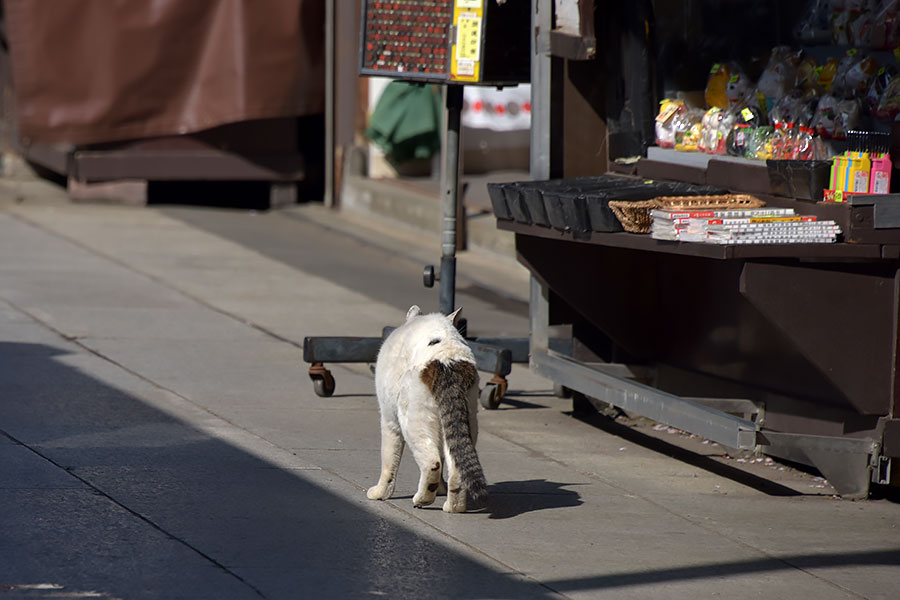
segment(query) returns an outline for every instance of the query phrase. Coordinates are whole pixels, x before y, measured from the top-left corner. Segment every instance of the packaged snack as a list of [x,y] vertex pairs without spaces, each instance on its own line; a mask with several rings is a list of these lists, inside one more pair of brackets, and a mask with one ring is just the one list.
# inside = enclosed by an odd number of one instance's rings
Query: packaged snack
[[822,91],[819,82],[819,68],[815,59],[810,56],[805,56],[800,60],[796,71],[795,88],[804,92],[812,91],[817,94]]
[[795,30],[795,35],[796,39],[806,45],[823,44],[829,43],[832,39],[832,32],[829,20],[832,11],[831,4],[831,0],[813,0],[808,3],[807,12]]
[[774,128],[770,126],[765,126],[753,129],[748,142],[746,157],[764,160],[773,158],[773,150],[772,139],[774,135]]
[[799,120],[804,102],[802,97],[799,91],[795,90],[779,99],[772,108],[769,115],[770,121],[773,125],[778,125],[784,122],[793,122]]
[[766,67],[761,76],[756,89],[765,97],[767,111],[771,109],[775,102],[784,96],[794,86],[796,79],[796,70],[801,58],[800,53],[792,51],[788,46],[780,46],[773,49]]
[[844,121],[839,115],[839,109],[840,102],[834,95],[828,94],[820,99],[816,109],[816,112],[813,120],[812,127],[818,135],[826,139],[836,138],[835,133],[837,126],[837,121]]
[[863,100],[865,110],[872,114],[877,116],[879,103],[890,83],[894,78],[896,74],[896,69],[889,67],[880,67],[874,78],[873,77]]
[[846,0],[832,0],[832,14],[830,18],[832,33],[832,39],[835,44],[845,46],[850,44],[849,39],[848,25],[849,19],[849,12],[846,8]]
[[749,123],[735,123],[732,129],[728,134],[726,140],[726,150],[728,155],[743,157],[747,156],[750,139],[753,133],[753,129]]
[[861,47],[871,47],[871,30],[873,15],[875,4],[874,0],[847,0],[846,8],[847,16],[847,21],[846,26],[849,43]]
[[716,146],[709,152],[716,154],[721,154],[723,155],[727,153],[726,144],[728,135],[735,123],[736,117],[735,113],[732,111],[725,111],[720,119],[716,139]]
[[869,13],[864,30],[862,34],[863,42],[860,44],[876,50],[893,49],[897,44],[895,28],[897,17],[900,12],[900,2],[896,0],[882,0],[875,9]]
[[834,123],[834,129],[832,137],[839,140],[846,139],[848,132],[855,129],[859,122],[860,105],[858,100],[854,99],[843,100],[838,103]]
[[674,148],[675,144],[675,117],[688,111],[685,105],[681,100],[664,99],[660,103],[660,110],[655,120],[656,141],[658,146],[664,148]]
[[894,77],[887,85],[879,100],[878,105],[873,113],[879,118],[893,121],[900,112],[900,77]]
[[857,48],[852,48],[847,50],[838,63],[833,83],[830,92],[841,97],[858,97],[864,95],[870,80],[878,70],[878,65],[874,58],[868,56]]
[[817,84],[825,94],[831,91],[837,72],[839,61],[834,58],[829,59],[822,65],[816,69],[817,73]]
[[685,112],[677,114],[674,119],[675,137],[675,149],[681,151],[697,151],[700,143],[702,128],[702,119],[705,111],[698,109],[691,109]]
[[875,59],[869,56],[865,56],[858,61],[854,62],[845,75],[843,85],[843,94],[847,97],[859,98],[864,97],[872,80],[876,75],[879,69],[879,65]]
[[790,158],[796,160],[813,160],[815,155],[815,149],[813,143],[814,133],[811,128],[804,126],[798,126],[796,134],[792,154]]
[[701,122],[701,136],[698,149],[704,152],[715,152],[717,145],[717,141],[720,121],[724,113],[724,109],[717,107],[711,107],[704,115]]

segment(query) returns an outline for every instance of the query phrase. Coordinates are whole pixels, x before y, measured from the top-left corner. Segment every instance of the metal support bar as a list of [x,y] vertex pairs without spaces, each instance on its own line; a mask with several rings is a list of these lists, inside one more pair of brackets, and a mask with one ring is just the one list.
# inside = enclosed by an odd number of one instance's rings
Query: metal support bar
[[304,338],[304,361],[308,363],[352,363],[375,362],[383,340],[382,338],[370,337],[334,336],[317,336]]
[[757,443],[764,446],[788,447],[808,451],[827,452],[841,454],[864,454],[869,455],[878,453],[878,444],[871,439],[861,439],[805,434],[786,433],[769,431],[761,431],[757,433]]
[[654,420],[696,434],[734,449],[754,449],[756,445],[757,427],[752,421],[724,413],[646,385],[607,374],[578,361],[551,351],[543,352],[534,350],[531,357],[532,368],[538,373],[564,386],[607,403],[642,415]]
[[456,250],[457,244],[457,225],[459,202],[459,139],[464,86],[458,85],[447,85],[445,89],[447,126],[446,131],[444,166],[441,173],[442,205],[443,218],[441,227],[442,235],[442,252],[440,274],[439,311],[448,315],[455,309]]

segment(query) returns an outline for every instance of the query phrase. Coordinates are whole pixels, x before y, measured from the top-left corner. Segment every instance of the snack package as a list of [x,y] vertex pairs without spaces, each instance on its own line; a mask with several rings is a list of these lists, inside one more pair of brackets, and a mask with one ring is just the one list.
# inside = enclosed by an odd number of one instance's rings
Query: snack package
[[823,91],[819,83],[819,75],[820,69],[815,59],[810,56],[805,56],[799,62],[797,68],[794,88],[800,90],[805,93],[810,92],[818,94]]
[[838,63],[832,87],[830,93],[843,97],[858,97],[864,95],[871,79],[876,74],[879,67],[877,61],[855,47],[847,50]]
[[674,119],[675,137],[675,149],[681,151],[697,151],[699,147],[702,130],[702,120],[705,113],[702,109],[690,109],[685,112],[677,114]]
[[732,111],[727,111],[723,113],[719,123],[716,140],[716,147],[710,151],[711,153],[723,155],[727,153],[726,143],[729,132],[733,129],[736,119],[736,114]]
[[[879,33],[873,33],[873,47],[880,49],[890,50],[900,46],[900,0],[885,0],[873,21],[873,26],[878,31],[883,28],[883,34]],[[876,36],[883,35],[883,41]]]
[[804,126],[799,126],[795,135],[792,151],[790,158],[794,160],[813,160],[815,155],[815,148],[813,143],[814,137],[814,133],[811,128]]
[[804,102],[799,92],[795,90],[779,99],[772,108],[769,114],[770,122],[774,125],[778,125],[785,122],[796,122],[800,117]]
[[858,98],[865,96],[872,81],[875,77],[880,67],[875,59],[869,56],[865,56],[853,64],[847,72],[844,79],[844,95],[849,97]]
[[838,103],[834,123],[833,139],[841,140],[846,139],[849,132],[857,128],[859,121],[860,104],[858,100],[854,99],[843,100]]
[[822,65],[816,69],[817,75],[817,84],[825,94],[831,91],[837,72],[839,61],[834,58],[829,59]]
[[760,160],[764,160],[774,158],[772,140],[774,136],[774,128],[770,126],[759,127],[753,130],[749,138],[746,155],[749,158],[754,158]]
[[783,97],[786,93],[792,89],[796,80],[796,70],[801,58],[800,53],[792,51],[788,46],[780,46],[773,49],[766,67],[763,72],[757,85],[757,89],[766,99],[766,111],[770,110],[776,101]]
[[849,43],[861,47],[871,47],[871,39],[872,19],[874,18],[875,0],[847,0],[846,6],[847,20],[846,26]]
[[878,104],[873,113],[879,118],[893,121],[900,112],[900,77],[894,77],[887,85],[879,100]]
[[815,133],[825,139],[830,139],[834,137],[835,123],[839,102],[837,98],[831,94],[827,94],[819,100],[812,124]]
[[891,67],[880,67],[876,75],[872,79],[868,89],[863,99],[864,108],[868,112],[874,115],[878,116],[878,109],[881,99],[889,85],[896,75],[896,69]]
[[743,157],[747,156],[750,139],[753,134],[753,129],[749,123],[735,123],[732,129],[728,134],[726,138],[726,150],[728,155]]
[[715,152],[718,142],[718,134],[720,122],[724,113],[724,109],[717,107],[712,107],[706,111],[701,121],[701,138],[697,149],[704,152]]
[[804,17],[800,22],[794,32],[796,39],[806,45],[826,44],[832,41],[832,32],[830,24],[830,18],[832,10],[831,0],[813,0],[808,3],[808,7]]
[[660,102],[660,110],[655,120],[655,127],[657,146],[664,148],[674,148],[675,144],[675,118],[679,115],[688,112],[685,103],[679,100],[665,99]]
[[846,0],[832,0],[832,13],[830,19],[832,34],[832,39],[835,44],[845,46],[850,45],[848,26],[850,16],[848,10],[846,10]]

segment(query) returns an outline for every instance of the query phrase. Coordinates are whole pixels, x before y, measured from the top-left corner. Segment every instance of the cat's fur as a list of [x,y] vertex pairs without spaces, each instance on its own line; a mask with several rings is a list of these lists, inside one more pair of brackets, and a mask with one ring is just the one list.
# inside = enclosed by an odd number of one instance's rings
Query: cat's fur
[[367,491],[368,498],[382,500],[390,498],[394,490],[397,471],[405,443],[409,444],[420,471],[418,490],[413,499],[414,506],[419,507],[432,504],[442,484],[442,468],[446,469],[447,499],[442,508],[447,512],[460,512],[483,506],[487,496],[487,486],[475,448],[477,432],[478,377],[474,355],[453,323],[459,309],[448,317],[439,313],[422,314],[418,306],[412,306],[407,313],[406,322],[391,333],[381,347],[376,361],[375,382],[381,417],[381,473],[378,483]]

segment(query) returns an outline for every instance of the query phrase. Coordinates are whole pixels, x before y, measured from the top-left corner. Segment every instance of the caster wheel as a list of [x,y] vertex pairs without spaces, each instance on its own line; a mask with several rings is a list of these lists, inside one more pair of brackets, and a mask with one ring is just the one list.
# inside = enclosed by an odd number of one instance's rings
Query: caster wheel
[[495,384],[489,383],[480,391],[480,403],[485,409],[494,410],[498,408],[500,404],[501,396],[499,387]]
[[309,375],[313,383],[314,390],[317,396],[322,397],[332,397],[335,387],[335,381],[329,370],[324,367],[321,363],[315,363],[310,368]]
[[320,397],[332,397],[335,388],[335,384],[333,378],[317,378],[313,380],[313,385],[315,393]]

